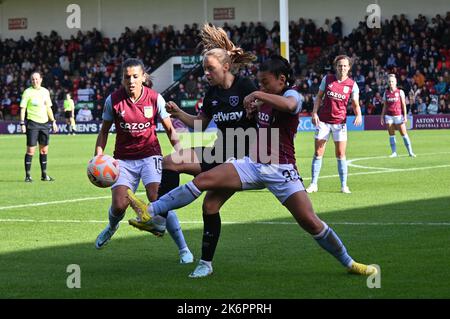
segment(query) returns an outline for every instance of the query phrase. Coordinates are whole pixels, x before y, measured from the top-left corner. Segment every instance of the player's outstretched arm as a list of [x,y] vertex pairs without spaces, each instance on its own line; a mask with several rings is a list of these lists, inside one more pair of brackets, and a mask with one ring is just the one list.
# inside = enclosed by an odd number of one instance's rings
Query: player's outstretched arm
[[113,122],[111,121],[107,121],[103,120],[102,122],[102,126],[98,135],[95,147],[94,154],[95,155],[99,155],[103,154],[103,152],[106,146],[108,138],[109,131],[111,127]]
[[170,118],[171,117],[169,117],[162,119],[161,122],[164,128],[169,139],[171,144],[173,147],[175,151],[179,151],[181,148],[179,137],[174,127]]
[[204,130],[206,129],[211,119],[207,117],[204,113],[201,113],[196,116],[187,113],[180,109],[178,105],[174,102],[172,101],[168,101],[170,102],[167,102],[165,107],[166,107],[167,112],[171,114],[171,116],[178,119],[184,123],[184,124],[190,128],[194,128],[196,127],[195,123],[201,123],[201,127],[203,131]]
[[248,107],[258,101],[269,104],[275,109],[282,112],[286,112],[293,113],[297,108],[297,101],[294,97],[288,96],[290,97],[285,97],[280,95],[267,93],[260,91],[255,91],[245,97],[244,102],[244,106]]

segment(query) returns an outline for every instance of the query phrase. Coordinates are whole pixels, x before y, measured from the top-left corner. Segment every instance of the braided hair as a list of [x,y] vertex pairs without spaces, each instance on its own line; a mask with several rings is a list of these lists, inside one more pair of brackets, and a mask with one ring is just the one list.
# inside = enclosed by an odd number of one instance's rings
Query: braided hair
[[200,43],[203,47],[202,55],[205,57],[210,56],[216,57],[221,64],[229,63],[233,72],[244,66],[249,64],[256,60],[256,56],[253,54],[245,51],[241,48],[236,46],[228,37],[226,32],[221,28],[209,24],[205,24],[200,33],[201,41]]

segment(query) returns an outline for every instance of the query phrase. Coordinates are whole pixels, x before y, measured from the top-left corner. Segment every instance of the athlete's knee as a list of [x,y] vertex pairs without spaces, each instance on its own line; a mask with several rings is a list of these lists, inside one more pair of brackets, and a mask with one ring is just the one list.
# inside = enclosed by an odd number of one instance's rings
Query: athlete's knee
[[316,158],[319,157],[323,157],[324,152],[324,148],[322,147],[318,148],[317,148],[314,153],[314,155]]
[[129,206],[129,202],[128,198],[124,197],[120,196],[122,197],[114,197],[112,201],[112,207],[113,211],[118,213],[122,211],[124,212],[127,208]]
[[303,220],[301,225],[303,229],[309,233],[309,234],[314,235],[318,234],[322,231],[324,226],[320,219],[314,214],[311,214],[313,215],[307,217]]
[[325,149],[325,143],[319,143],[319,145],[316,145],[315,149],[314,156],[318,157],[322,157],[324,153]]
[[220,209],[222,205],[222,204],[212,200],[207,200],[207,199],[203,202],[202,209],[204,215],[211,215],[217,213]]
[[207,174],[210,172],[206,171],[208,172],[203,172],[196,176],[193,181],[196,187],[200,190],[204,190],[209,189],[209,185],[212,184],[214,184],[213,177],[214,179],[214,176],[210,174]]
[[147,197],[150,202],[156,201],[158,198],[158,192],[156,191],[147,191]]
[[335,154],[337,159],[341,159],[341,160],[346,158],[346,153],[345,149],[341,148],[337,148],[335,151]]
[[346,159],[346,155],[345,151],[336,151],[336,158],[340,160],[344,160]]

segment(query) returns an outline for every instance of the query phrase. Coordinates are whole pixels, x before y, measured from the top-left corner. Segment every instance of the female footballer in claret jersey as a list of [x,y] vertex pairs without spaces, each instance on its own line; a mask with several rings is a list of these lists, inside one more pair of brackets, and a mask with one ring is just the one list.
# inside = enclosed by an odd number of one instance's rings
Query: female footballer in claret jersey
[[[351,258],[342,242],[334,231],[315,214],[296,167],[294,140],[299,122],[299,116],[302,101],[298,92],[288,86],[292,81],[292,69],[288,61],[280,56],[274,56],[261,64],[258,74],[261,90],[253,92],[245,98],[244,103],[249,114],[254,114],[258,122],[258,140],[251,149],[249,156],[226,163],[198,175],[192,181],[173,190],[148,206],[137,198],[133,193],[129,193],[132,208],[137,212],[138,218],[145,222],[151,220],[151,215],[157,215],[166,211],[187,205],[195,200],[204,190],[216,190],[218,196],[225,190],[236,191],[268,188],[291,213],[301,227],[314,237],[319,245],[333,256],[352,273],[367,275],[376,274],[377,268],[358,263]],[[201,259],[190,277],[194,278],[205,277],[213,273],[212,262]],[[272,139],[272,134],[277,135],[279,139]]]
[[354,125],[358,126],[362,124],[362,119],[361,110],[359,104],[359,89],[355,81],[348,76],[351,66],[351,59],[345,55],[340,55],[335,58],[333,64],[336,71],[335,75],[328,75],[324,76],[320,85],[312,113],[312,123],[316,126],[315,141],[315,151],[312,163],[312,180],[306,191],[310,193],[318,191],[318,180],[322,164],[322,160],[330,134],[332,135],[335,145],[335,152],[342,193],[351,193],[347,184],[347,177],[348,171],[346,158],[347,136],[347,127],[346,123],[347,115],[347,106],[350,98],[355,116]]
[[[114,152],[114,157],[119,161],[120,173],[119,178],[112,188],[112,202],[109,212],[109,223],[97,238],[95,245],[98,249],[102,248],[111,238],[118,228],[128,206],[127,190],[136,191],[141,179],[145,187],[148,199],[152,201],[156,200],[162,172],[162,151],[156,133],[156,122],[159,117],[173,147],[177,149],[179,145],[178,137],[172,125],[170,117],[165,108],[165,100],[159,93],[144,85],[148,78],[143,63],[137,59],[127,59],[122,66],[122,87],[115,91],[106,99],[103,114],[102,128],[98,136],[95,148],[95,155],[103,154],[108,138],[109,130],[114,122],[116,129],[116,140]],[[186,259],[182,258],[190,254],[189,263],[194,260],[188,248],[177,219],[174,221],[179,227],[174,227],[172,232],[168,230],[179,248],[180,262],[185,263]],[[158,235],[162,236],[164,232]]]
[[412,150],[411,142],[406,129],[407,117],[405,97],[405,92],[397,87],[397,81],[394,74],[389,74],[388,79],[388,84],[389,88],[385,91],[383,98],[384,104],[381,115],[381,125],[386,125],[389,136],[389,140],[391,148],[391,153],[390,157],[397,157],[395,134],[396,129],[399,131],[402,137],[406,148],[410,157],[416,157]]

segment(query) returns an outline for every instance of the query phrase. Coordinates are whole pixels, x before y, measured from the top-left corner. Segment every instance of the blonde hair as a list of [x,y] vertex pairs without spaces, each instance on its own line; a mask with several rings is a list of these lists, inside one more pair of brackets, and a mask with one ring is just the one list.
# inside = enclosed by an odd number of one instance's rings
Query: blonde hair
[[202,55],[205,57],[210,56],[216,57],[221,64],[229,63],[232,69],[236,70],[256,60],[256,56],[251,53],[244,51],[241,47],[236,47],[228,37],[226,32],[222,28],[207,24],[205,24],[200,33],[201,41],[200,45],[204,46],[203,47]]
[[397,79],[395,74],[388,74],[388,81],[390,78],[394,78],[396,81]]

